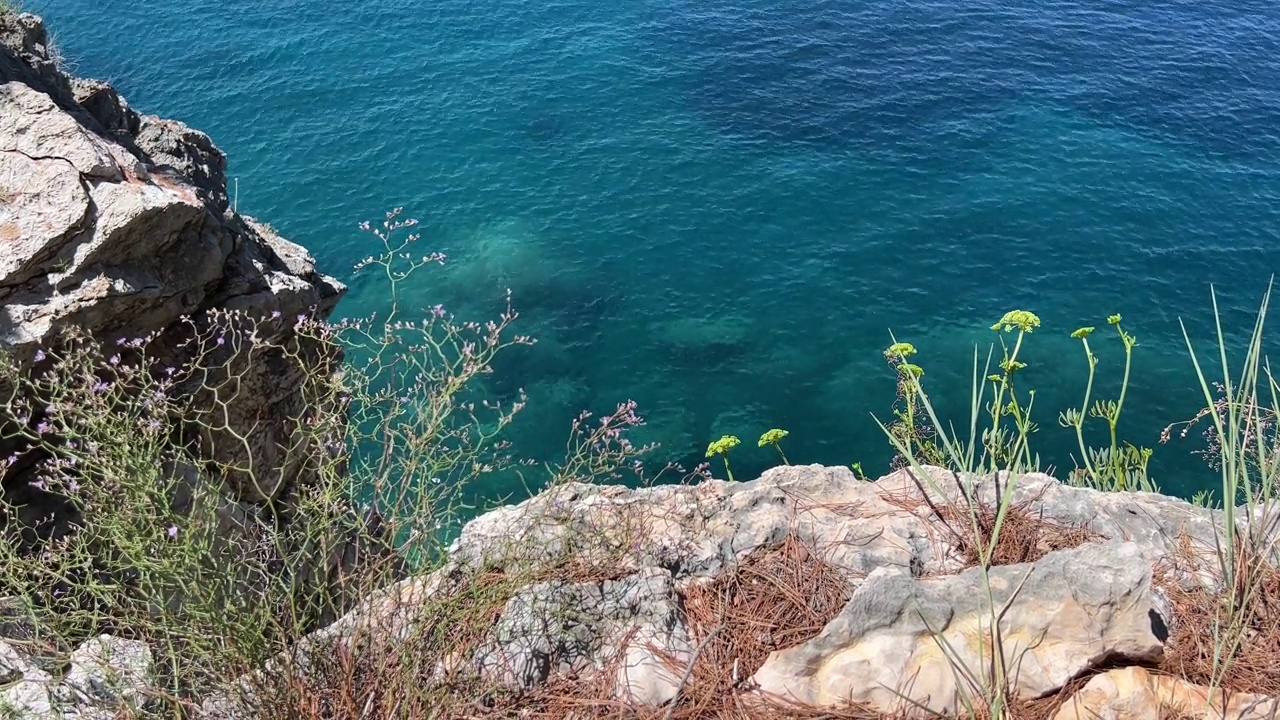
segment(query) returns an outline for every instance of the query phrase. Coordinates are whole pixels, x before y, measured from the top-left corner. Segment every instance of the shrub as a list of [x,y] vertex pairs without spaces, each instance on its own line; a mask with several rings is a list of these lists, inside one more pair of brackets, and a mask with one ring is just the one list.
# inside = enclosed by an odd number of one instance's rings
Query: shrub
[[[0,429],[7,444],[19,449],[3,462],[6,475],[31,479],[0,505],[0,594],[18,598],[33,647],[54,659],[84,639],[104,631],[146,641],[156,654],[160,685],[152,704],[170,715],[281,653],[363,597],[439,565],[445,544],[470,509],[461,503],[467,489],[489,474],[532,464],[513,457],[502,433],[524,405],[523,396],[506,405],[487,396],[483,380],[497,354],[534,341],[511,331],[517,317],[509,297],[497,318],[486,322],[460,321],[439,305],[414,318],[402,306],[401,285],[414,271],[446,260],[440,254],[410,255],[419,239],[397,209],[379,225],[363,225],[381,246],[356,269],[381,274],[390,295],[390,311],[383,317],[330,322],[310,316],[216,312],[153,335],[107,343],[71,328],[26,364],[0,354],[0,386],[8,415]],[[594,425],[586,412],[572,424],[565,462],[544,470],[553,483],[616,476],[621,468],[642,474],[639,457],[650,448],[630,445],[624,431],[642,422],[628,402]],[[242,396],[258,391],[262,378],[296,377],[298,394],[271,418],[238,416]],[[284,432],[265,436],[266,420]],[[33,517],[33,506],[56,510]]]

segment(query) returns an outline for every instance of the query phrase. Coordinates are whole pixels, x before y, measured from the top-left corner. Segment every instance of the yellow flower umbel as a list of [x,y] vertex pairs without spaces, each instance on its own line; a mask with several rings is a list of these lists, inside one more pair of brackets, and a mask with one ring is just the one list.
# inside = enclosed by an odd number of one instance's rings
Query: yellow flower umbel
[[779,445],[781,439],[785,438],[789,433],[785,430],[775,428],[767,431],[758,439],[758,447],[764,447],[767,445],[773,445],[786,465],[791,465]]
[[992,330],[1008,332],[1016,329],[1022,333],[1029,333],[1040,326],[1040,319],[1033,313],[1023,310],[1013,310],[1006,313],[997,323],[992,326]]
[[736,436],[730,435],[724,435],[718,440],[710,443],[706,453],[706,457],[721,456],[725,466],[727,476],[730,481],[734,481],[727,455],[730,449],[740,444],[740,440]]
[[[1024,338],[1042,325],[1040,318],[1030,311],[1018,309],[1007,312],[990,328],[998,333],[1001,355],[998,366],[1001,372],[988,375],[987,380],[993,384],[993,398],[988,407],[991,418],[991,428],[985,435],[984,443],[988,454],[998,466],[1013,469],[1019,467],[1034,467],[1034,462],[1028,447],[1027,437],[1037,429],[1029,417],[1035,392],[1030,390],[1025,401],[1020,401],[1015,388],[1015,375],[1028,366],[1019,356]],[[1012,348],[1005,340],[1004,333],[1016,333]],[[1001,427],[1006,417],[1013,427]]]

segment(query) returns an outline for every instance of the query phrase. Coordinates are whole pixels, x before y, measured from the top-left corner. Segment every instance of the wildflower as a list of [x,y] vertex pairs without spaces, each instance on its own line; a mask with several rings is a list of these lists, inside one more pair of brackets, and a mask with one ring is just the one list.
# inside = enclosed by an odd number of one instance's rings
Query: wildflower
[[431,309],[432,316],[435,318],[442,318],[445,316],[446,312],[442,304],[436,304]]
[[37,350],[33,358],[34,362],[43,362],[46,358],[46,353],[42,350]]
[[789,461],[781,449],[779,444],[782,439],[789,435],[788,431],[781,429],[774,428],[767,431],[758,439],[758,447],[764,447],[767,445],[773,445],[779,454],[785,464],[790,465]]
[[732,448],[740,444],[740,440],[736,436],[730,435],[724,435],[722,438],[709,444],[705,457],[711,457],[717,455],[725,455]]
[[1121,321],[1121,314],[1113,314],[1108,317],[1108,324],[1113,325],[1118,325]]
[[1071,333],[1071,337],[1077,339],[1085,339],[1094,331],[1094,327],[1082,327],[1077,329]]
[[36,430],[38,434],[43,435],[48,434],[51,428],[48,422],[42,422],[37,426]]
[[1000,367],[1007,373],[1012,373],[1025,368],[1027,365],[1022,362],[1014,360],[1005,360],[1000,363]]
[[171,526],[166,530],[167,537],[171,540],[176,540],[179,531],[177,526]]
[[736,436],[730,435],[723,435],[720,439],[709,444],[705,457],[711,457],[715,455],[720,455],[725,465],[726,473],[731,482],[734,480],[728,458],[728,451],[732,448],[740,444],[740,440]]
[[1033,313],[1023,310],[1013,310],[1008,312],[995,324],[991,328],[991,330],[1009,332],[1015,328],[1024,333],[1030,333],[1041,324],[1040,319]]
[[887,359],[903,359],[917,353],[916,349],[911,343],[903,342],[895,342],[884,351],[884,354]]
[[761,436],[758,442],[759,448],[769,444],[775,444],[785,437],[789,435],[788,431],[774,428],[767,431]]

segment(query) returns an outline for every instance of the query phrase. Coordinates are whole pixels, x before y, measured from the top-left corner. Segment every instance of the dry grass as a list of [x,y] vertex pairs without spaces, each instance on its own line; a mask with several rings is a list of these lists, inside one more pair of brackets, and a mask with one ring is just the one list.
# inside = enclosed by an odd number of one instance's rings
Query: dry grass
[[[749,688],[749,680],[774,651],[798,645],[815,636],[848,602],[852,588],[849,577],[829,564],[791,533],[778,548],[753,554],[735,571],[704,585],[691,587],[684,597],[688,622],[701,649],[671,719],[750,718],[753,709],[743,702],[740,691]],[[814,717],[796,708],[790,708],[791,717]]]
[[[507,601],[520,586],[553,577],[585,582],[617,577],[600,569],[571,563],[524,576],[493,570],[475,573],[433,604],[414,641],[389,653],[366,645],[358,652],[336,651],[325,658],[325,672],[316,680],[276,686],[271,709],[260,717],[288,717],[303,720],[394,720],[486,718],[532,720],[850,720],[893,720],[866,707],[816,708],[766,702],[752,692],[750,679],[772,653],[812,639],[847,603],[853,586],[850,579],[792,533],[778,547],[754,553],[733,571],[683,591],[686,617],[696,649],[691,668],[671,660],[672,668],[685,679],[676,703],[658,708],[629,706],[612,697],[619,657],[584,675],[556,675],[544,686],[521,692],[508,689],[464,671],[429,680],[445,655],[458,656],[483,644]],[[1207,682],[1204,654],[1212,648],[1203,618],[1197,622],[1195,596],[1178,596],[1180,626],[1169,646],[1175,651],[1163,669],[1200,684]],[[1010,550],[996,553],[998,561],[1027,562],[1044,554],[1043,544],[1077,536],[1057,526],[1036,530],[1028,522],[1035,517],[1026,512],[1009,526]],[[1010,703],[1001,716],[1007,720],[1047,720],[1092,677],[1088,675],[1073,680],[1052,697]],[[1277,672],[1262,661],[1276,634],[1255,650],[1250,648],[1229,681],[1232,689],[1266,692],[1259,678],[1274,680]],[[983,719],[993,715],[980,709],[971,718]],[[1279,574],[1267,592],[1280,590]],[[1172,710],[1161,715],[1170,719],[1183,717]],[[1280,595],[1266,595],[1265,608]]]
[[990,556],[990,566],[999,566],[1035,562],[1051,552],[1077,547],[1095,538],[1095,534],[1083,527],[1063,525],[1044,519],[1042,515],[1031,509],[1031,500],[1008,506],[996,534],[997,510],[984,504],[977,504],[974,510],[950,505],[939,508],[943,520],[957,531],[954,541],[961,555],[965,568],[978,566],[982,556],[982,549],[990,546],[994,535],[995,543]]
[[[462,578],[440,599],[433,602],[412,641],[387,653],[366,645],[357,652],[336,652],[325,658],[326,670],[318,680],[278,687],[269,717],[338,720],[394,720],[488,718],[531,720],[743,720],[762,718],[785,720],[893,719],[864,707],[822,708],[782,705],[752,692],[751,678],[774,651],[798,645],[817,635],[848,603],[855,580],[825,561],[821,553],[791,533],[776,547],[756,551],[729,573],[682,590],[685,618],[696,650],[689,665],[667,657],[671,670],[683,680],[677,701],[661,707],[636,707],[613,698],[620,656],[579,675],[554,674],[547,684],[519,692],[478,676],[463,663],[445,663],[457,671],[439,674],[442,661],[463,657],[486,642],[508,599],[520,588],[539,581],[601,582],[622,576],[600,565],[571,562],[548,565],[523,574],[491,569]],[[1280,573],[1266,565],[1264,577],[1253,586],[1248,638],[1224,683],[1229,690],[1280,695]],[[1178,616],[1166,659],[1159,670],[1204,686],[1212,682],[1213,608],[1222,598],[1173,588],[1166,569],[1157,581],[1169,590]],[[1052,550],[1080,545],[1093,537],[1088,530],[1046,522],[1024,504],[1007,511],[992,564],[1033,562]],[[1093,675],[1076,678],[1053,696],[1029,701],[1010,701],[999,717],[1009,720],[1049,720]],[[978,514],[980,531],[991,532],[995,512],[986,509]],[[960,545],[967,563],[977,564],[976,546]],[[968,517],[951,517],[953,527],[970,527]],[[1183,560],[1204,562],[1187,548]],[[1171,708],[1161,717],[1182,718]],[[993,716],[979,709],[972,718]]]
[[773,651],[801,643],[817,634],[847,603],[852,588],[849,579],[791,534],[778,547],[752,554],[736,570],[683,592],[685,614],[696,649],[691,667],[666,659],[685,680],[676,703],[660,708],[636,708],[613,699],[613,683],[620,657],[583,676],[555,675],[547,685],[519,693],[479,678],[462,663],[444,663],[461,670],[440,676],[439,667],[446,659],[463,657],[486,642],[508,599],[522,586],[551,578],[583,583],[613,578],[597,566],[562,565],[544,568],[524,577],[494,570],[476,574],[433,603],[411,642],[391,650],[366,643],[358,652],[339,650],[320,653],[319,664],[305,679],[302,673],[288,673],[257,693],[273,700],[259,712],[262,717],[324,718],[328,720],[380,720],[430,718],[563,718],[671,720],[769,718],[871,718],[875,713],[761,705],[748,699],[749,680]]
[[[1197,684],[1210,686],[1216,678],[1226,690],[1280,696],[1280,570],[1254,552],[1252,544],[1242,537],[1236,544],[1236,587],[1214,590],[1198,587],[1189,590],[1173,580],[1176,573],[1186,573],[1202,564],[1205,552],[1198,552],[1184,535],[1178,553],[1157,570],[1156,581],[1167,592],[1173,608],[1174,620],[1161,670]],[[1239,646],[1231,662],[1223,668],[1220,662],[1215,669],[1215,659],[1222,647]],[[1227,620],[1229,602],[1240,608],[1239,620],[1233,627]]]

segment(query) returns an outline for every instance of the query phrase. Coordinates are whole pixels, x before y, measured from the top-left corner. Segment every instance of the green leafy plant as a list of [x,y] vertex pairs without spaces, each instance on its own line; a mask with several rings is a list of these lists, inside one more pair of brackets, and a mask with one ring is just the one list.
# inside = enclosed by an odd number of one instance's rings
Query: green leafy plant
[[924,374],[924,370],[908,359],[917,354],[917,350],[911,343],[895,341],[883,353],[884,359],[897,376],[895,403],[893,407],[894,420],[887,426],[889,432],[895,436],[906,449],[906,453],[899,451],[890,466],[896,468],[907,464],[910,455],[919,456],[925,464],[943,465],[946,459],[936,443],[933,428],[919,404],[916,390]]
[[[1184,323],[1181,330],[1205,401],[1205,409],[1198,417],[1208,416],[1219,441],[1218,447],[1222,525],[1218,535],[1217,561],[1222,590],[1213,624],[1212,684],[1219,687],[1255,630],[1259,614],[1266,611],[1256,602],[1265,591],[1274,551],[1273,530],[1280,520],[1275,504],[1277,481],[1280,476],[1280,448],[1276,447],[1274,435],[1264,431],[1280,407],[1280,387],[1262,352],[1265,320],[1271,294],[1270,285],[1262,300],[1244,357],[1235,373],[1228,358],[1228,342],[1221,323],[1216,292],[1212,296],[1220,377],[1216,382],[1208,380]],[[1239,510],[1249,520],[1244,530],[1236,523]],[[1222,388],[1222,398],[1215,399],[1213,389],[1215,384]]]
[[740,440],[736,436],[730,435],[724,435],[718,440],[711,442],[708,446],[705,456],[709,458],[717,456],[721,457],[724,464],[727,476],[730,481],[734,480],[728,457],[729,451],[740,444]]
[[[907,472],[940,520],[949,526],[950,518],[960,518],[965,525],[963,541],[974,549],[985,592],[987,613],[980,623],[979,640],[985,662],[981,668],[966,667],[941,633],[933,633],[955,676],[965,709],[972,717],[980,712],[994,718],[1005,718],[1010,711],[1009,680],[1016,674],[1018,658],[1007,657],[999,623],[1017,592],[999,604],[988,573],[1012,509],[1016,475],[1037,468],[1038,461],[1029,448],[1029,437],[1037,428],[1030,418],[1035,393],[1029,389],[1022,399],[1015,384],[1017,373],[1028,366],[1019,358],[1025,337],[1041,325],[1039,317],[1029,311],[1016,310],[1006,313],[991,329],[997,333],[1001,354],[997,366],[1001,372],[992,372],[993,350],[981,370],[975,346],[967,440],[943,427],[921,380],[924,372],[911,369],[899,372],[899,396],[909,394],[905,419],[901,410],[895,409],[895,423],[887,424],[875,420],[905,462]],[[970,483],[985,476],[995,479],[995,507],[987,507],[972,494]],[[899,429],[903,423],[913,424],[918,413],[926,419],[933,433],[927,446]],[[904,362],[915,348],[895,341],[884,354]],[[940,477],[926,466],[943,467],[953,491],[943,486]],[[955,498],[939,506],[931,498]],[[985,409],[988,424],[980,428],[979,421]],[[1016,333],[1012,345],[1004,339],[1008,333]]]
[[758,447],[762,448],[768,445],[773,446],[785,464],[790,465],[789,461],[783,452],[780,446],[780,441],[789,435],[788,431],[774,428],[769,430],[762,434],[758,441]]
[[[1135,490],[1158,492],[1158,488],[1150,478],[1147,470],[1152,450],[1127,443],[1121,444],[1118,439],[1117,430],[1130,382],[1133,350],[1137,345],[1136,338],[1121,327],[1121,315],[1113,314],[1107,318],[1108,325],[1115,328],[1125,353],[1124,371],[1118,398],[1114,400],[1092,400],[1098,361],[1089,344],[1089,337],[1094,332],[1094,327],[1081,327],[1071,333],[1071,337],[1081,341],[1088,366],[1088,378],[1082,403],[1079,408],[1071,408],[1059,414],[1059,424],[1074,430],[1080,454],[1080,464],[1070,474],[1068,479],[1074,484],[1085,485],[1105,490]],[[1083,430],[1086,417],[1104,420],[1108,426],[1109,445],[1103,448],[1086,447]]]
[[[69,647],[105,631],[145,641],[156,657],[157,685],[147,703],[169,717],[180,717],[188,704],[295,648],[309,632],[343,614],[356,601],[437,566],[460,523],[474,511],[465,501],[478,479],[531,464],[512,456],[503,432],[525,403],[522,395],[507,403],[490,396],[484,382],[497,355],[533,340],[511,332],[517,315],[509,303],[491,322],[458,321],[440,305],[410,318],[400,290],[413,271],[445,260],[439,253],[413,254],[418,237],[397,209],[379,225],[363,225],[382,245],[357,270],[379,270],[387,283],[391,311],[377,322],[365,318],[328,322],[312,317],[223,311],[184,320],[164,338],[152,335],[107,342],[72,329],[36,351],[29,363],[0,352],[0,439],[13,454],[0,460],[0,474],[26,478],[25,494],[0,500],[0,597],[19,598],[34,652],[60,666]],[[630,402],[595,423],[574,423],[563,461],[546,468],[545,482],[617,477],[621,469],[643,478],[638,458],[646,449],[626,442],[626,430],[642,422]],[[241,400],[278,375],[297,378],[296,397],[273,405],[273,423],[240,412]],[[32,514],[28,496],[58,510],[51,516]],[[306,717],[297,705],[267,717]]]

